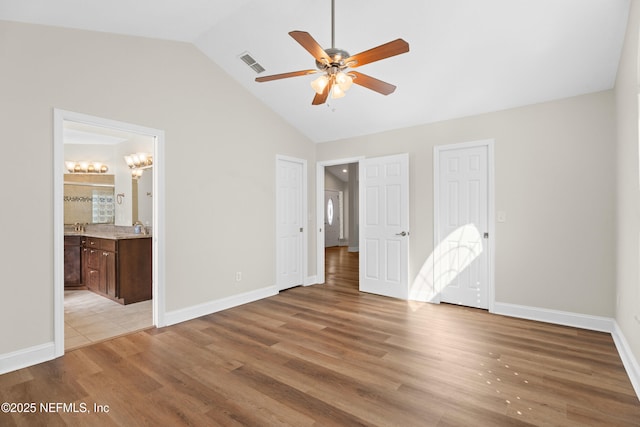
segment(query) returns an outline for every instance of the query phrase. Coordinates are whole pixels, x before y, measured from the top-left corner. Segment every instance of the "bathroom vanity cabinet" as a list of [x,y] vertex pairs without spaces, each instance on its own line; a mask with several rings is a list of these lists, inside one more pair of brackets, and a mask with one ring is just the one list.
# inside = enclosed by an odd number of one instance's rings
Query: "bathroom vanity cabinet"
[[128,304],[151,299],[152,295],[152,257],[151,238],[129,238],[117,239],[90,237],[83,237],[84,273],[84,284],[90,290],[122,304]]
[[72,289],[82,287],[83,283],[82,270],[82,247],[81,236],[65,236],[64,241],[64,285],[65,289]]

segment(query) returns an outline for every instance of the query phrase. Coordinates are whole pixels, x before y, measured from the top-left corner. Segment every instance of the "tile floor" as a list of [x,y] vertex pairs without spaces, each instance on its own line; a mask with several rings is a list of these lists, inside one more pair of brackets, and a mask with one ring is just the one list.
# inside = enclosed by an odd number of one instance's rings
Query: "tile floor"
[[126,305],[122,305],[87,290],[74,290],[72,291],[65,291],[64,300],[65,313],[64,317],[65,329],[65,350],[69,350],[117,336],[148,328],[153,326],[152,313],[152,300]]

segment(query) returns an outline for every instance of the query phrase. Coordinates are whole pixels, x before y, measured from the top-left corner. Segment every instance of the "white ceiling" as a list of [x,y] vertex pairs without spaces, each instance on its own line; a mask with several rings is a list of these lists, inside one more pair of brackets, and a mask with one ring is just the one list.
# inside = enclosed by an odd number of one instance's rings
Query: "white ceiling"
[[331,173],[334,176],[345,183],[349,181],[348,164],[344,164],[342,165],[337,165],[325,166],[325,172]]
[[354,54],[400,37],[410,44],[410,53],[362,66],[358,71],[396,85],[396,92],[386,97],[356,85],[341,100],[329,100],[328,105],[311,106],[314,93],[309,84],[314,75],[263,83],[255,83],[256,74],[237,57],[247,51],[266,69],[265,75],[314,68],[314,59],[286,33],[292,30],[308,31],[325,49],[331,45],[330,0],[134,0],[0,0],[0,19],[44,24],[191,42],[269,107],[316,143],[488,112],[613,88],[623,42],[630,0],[380,0],[336,0],[336,46]]

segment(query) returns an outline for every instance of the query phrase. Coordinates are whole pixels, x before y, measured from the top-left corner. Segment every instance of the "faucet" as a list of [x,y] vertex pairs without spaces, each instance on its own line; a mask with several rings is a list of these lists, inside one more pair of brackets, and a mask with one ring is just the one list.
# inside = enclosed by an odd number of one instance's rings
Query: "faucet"
[[140,231],[143,235],[147,235],[148,233],[147,229],[142,222],[138,221],[137,220],[134,224],[134,230],[138,228],[139,226]]

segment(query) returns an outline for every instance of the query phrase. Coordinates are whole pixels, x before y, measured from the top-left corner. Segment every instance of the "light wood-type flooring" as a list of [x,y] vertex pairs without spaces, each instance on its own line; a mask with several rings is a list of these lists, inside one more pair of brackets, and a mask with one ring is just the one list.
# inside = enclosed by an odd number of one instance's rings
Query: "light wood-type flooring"
[[72,405],[45,414],[38,405],[36,413],[20,414],[0,413],[0,426],[138,426],[269,426],[273,425],[314,426],[640,426],[640,406],[609,334],[492,315],[485,311],[448,305],[419,304],[361,293],[357,289],[357,255],[338,248],[327,250],[327,284],[289,289],[279,295],[165,328],[147,330],[78,348],[55,360],[0,376],[0,402],[75,404],[76,411],[85,408],[91,413],[70,413]]

